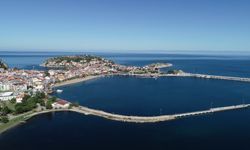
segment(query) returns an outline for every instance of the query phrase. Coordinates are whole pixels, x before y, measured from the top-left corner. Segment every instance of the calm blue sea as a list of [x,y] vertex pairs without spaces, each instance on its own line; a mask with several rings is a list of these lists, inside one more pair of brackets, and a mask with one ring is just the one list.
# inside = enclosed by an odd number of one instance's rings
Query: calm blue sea
[[[114,61],[121,64],[128,65],[132,65],[141,66],[157,62],[169,62],[174,64],[173,69],[180,69],[187,72],[198,73],[203,73],[217,75],[237,76],[246,77],[250,77],[250,54],[244,55],[232,55],[234,54],[226,55],[213,55],[209,54],[205,55],[197,54],[199,55],[189,54],[175,54],[169,53],[171,54],[161,53],[157,54],[129,53],[123,54],[125,53],[111,53],[89,52],[0,52],[0,58],[9,64],[10,67],[15,67],[27,69],[45,69],[39,66],[46,58],[57,56],[66,55],[91,54],[101,56]],[[162,71],[167,70],[166,68]]]
[[[86,116],[75,113],[71,113],[67,112],[46,114],[39,116],[33,118],[26,123],[12,129],[0,135],[0,149],[14,150],[24,148],[28,150],[38,149],[94,149],[106,149],[115,150],[120,149],[171,150],[196,149],[235,149],[248,150],[250,146],[249,142],[250,136],[250,109],[218,113],[205,116],[200,116],[168,122],[164,122],[152,124],[143,124],[123,123],[104,119],[92,116]],[[169,114],[206,109],[213,107],[245,103],[250,103],[250,84],[230,81],[197,79],[189,78],[162,78],[154,79],[127,77],[105,77],[62,87],[63,93],[55,95],[73,102],[77,101],[82,105],[107,111],[116,113],[132,115],[150,115]],[[173,69],[181,69],[187,72],[202,73],[233,76],[250,77],[250,56],[218,55],[168,54],[139,54],[103,53],[89,53],[105,57],[121,64],[141,66],[155,62],[169,62],[174,64]],[[60,55],[79,54],[83,53],[33,52],[25,52],[21,53],[7,52],[0,52],[0,58],[4,60],[11,67],[17,67],[27,69],[44,69],[38,65],[47,58]]]

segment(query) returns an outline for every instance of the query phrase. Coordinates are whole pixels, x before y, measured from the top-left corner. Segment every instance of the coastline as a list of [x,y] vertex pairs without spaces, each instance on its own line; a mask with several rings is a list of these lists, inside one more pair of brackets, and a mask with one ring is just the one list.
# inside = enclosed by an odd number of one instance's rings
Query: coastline
[[199,78],[208,79],[225,80],[235,81],[246,82],[250,82],[250,78],[237,77],[225,76],[210,75],[202,74],[183,73],[181,74],[125,74],[117,73],[119,74],[115,74],[99,75],[95,75],[78,78],[64,81],[54,84],[53,87],[59,87],[67,85],[73,84],[90,80],[95,79],[106,76],[115,76],[113,75],[124,76],[141,77],[151,78],[154,77],[188,77]]
[[[98,110],[93,109],[81,106],[81,109],[66,109],[48,110],[37,112],[29,112],[22,114],[19,116],[11,120],[8,123],[0,125],[0,135],[6,131],[23,123],[31,118],[40,114],[53,112],[66,111],[76,112],[81,113],[87,115],[92,115],[97,116],[111,120],[119,121],[124,122],[145,123],[152,123],[156,122],[174,120],[179,118],[193,115],[197,115],[210,113],[229,110],[238,109],[249,107],[250,107],[250,104],[244,104],[244,105],[225,107],[221,111],[220,109],[222,108],[216,108],[199,112],[194,112],[182,114],[168,115],[150,117],[148,116],[128,116],[116,114],[108,113],[104,111]],[[250,82],[250,78],[234,77],[226,76],[222,76],[208,75],[200,74],[184,73],[182,74],[175,74],[177,75],[169,74],[135,74],[116,74],[100,75],[83,77],[65,81],[56,84],[52,87],[59,87],[61,86],[73,84],[90,80],[98,78],[105,76],[111,76],[115,75],[128,76],[145,77],[150,78],[155,76],[158,77],[191,77],[208,79],[227,80],[246,82]]]
[[72,111],[69,109],[59,109],[55,110],[48,110],[37,112],[32,112],[34,111],[24,113],[17,117],[9,121],[8,123],[0,125],[0,135],[5,132],[23,123],[24,123],[31,118],[37,116],[41,114],[48,113],[57,112],[68,111]]
[[29,112],[28,112],[21,114],[17,117],[11,120],[7,123],[5,124],[1,124],[0,127],[0,135],[5,132],[21,124],[22,123],[23,123],[27,120],[26,117],[27,116],[33,113],[31,112],[33,111]]
[[59,87],[63,86],[77,83],[86,81],[98,78],[104,76],[102,75],[99,75],[95,76],[90,76],[79,78],[69,80],[60,82],[55,84],[55,85],[52,86],[54,87]]

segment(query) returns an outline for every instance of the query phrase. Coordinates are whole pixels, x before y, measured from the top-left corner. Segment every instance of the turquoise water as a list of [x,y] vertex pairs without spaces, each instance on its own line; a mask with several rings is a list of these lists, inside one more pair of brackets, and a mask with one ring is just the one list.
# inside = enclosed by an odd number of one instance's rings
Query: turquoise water
[[[14,150],[24,148],[28,150],[38,149],[136,149],[155,150],[174,149],[178,150],[187,149],[249,149],[250,129],[250,109],[243,109],[245,110],[232,111],[194,117],[168,122],[164,122],[152,124],[135,124],[112,121],[92,116],[86,116],[75,113],[52,113],[39,116],[33,118],[26,123],[12,129],[0,136],[0,149]],[[85,82],[62,87],[63,93],[56,96],[72,101],[78,101],[83,105],[90,107],[112,112],[131,115],[150,115],[169,114],[206,109],[213,107],[245,103],[250,103],[250,84],[238,82],[217,80],[210,80],[187,78],[158,78],[157,80],[148,78],[119,77],[115,76],[96,79]],[[156,54],[128,54],[98,53],[98,54],[122,64],[142,66],[154,62],[169,62],[174,63],[174,68],[182,69],[189,72],[207,73],[212,74],[242,76],[250,77],[250,59],[246,56],[228,56],[194,55]],[[1,58],[10,63],[12,68],[18,66],[22,68],[30,69],[36,66],[39,70],[38,64],[48,57],[60,55],[67,55],[70,53],[30,53],[26,54],[0,53]]]

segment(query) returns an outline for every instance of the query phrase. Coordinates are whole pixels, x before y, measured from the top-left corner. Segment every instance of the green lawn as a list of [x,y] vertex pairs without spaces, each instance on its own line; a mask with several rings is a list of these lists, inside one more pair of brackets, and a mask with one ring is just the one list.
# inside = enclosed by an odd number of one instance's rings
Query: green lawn
[[15,111],[15,104],[14,104],[9,101],[8,101],[5,103],[8,108],[13,111]]

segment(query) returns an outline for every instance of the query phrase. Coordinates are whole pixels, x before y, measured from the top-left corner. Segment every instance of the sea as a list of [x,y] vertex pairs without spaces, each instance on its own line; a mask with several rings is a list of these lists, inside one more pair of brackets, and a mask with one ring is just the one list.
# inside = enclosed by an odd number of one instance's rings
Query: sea
[[[249,150],[250,146],[249,142],[250,136],[250,109],[237,110],[187,118],[166,122],[139,124],[141,123],[128,123],[113,121],[93,116],[88,116],[70,112],[56,112],[37,116],[20,125],[9,130],[0,135],[0,150],[15,150],[22,149],[31,150],[58,149],[62,150],[75,149],[100,150],[98,149],[119,150],[137,149],[152,150],[177,150],[190,149],[194,150],[199,149],[205,150],[216,149],[232,149]],[[241,82],[232,81],[201,79],[176,77],[164,78],[149,78],[109,76],[69,85],[66,85],[58,88],[63,90],[62,94],[56,93],[53,95],[72,102],[77,102],[81,105],[102,110],[113,113],[128,115],[147,116],[152,116],[168,114],[172,114],[209,109],[215,107],[227,106],[246,103],[250,103],[250,84]],[[172,63],[174,67],[162,69],[163,72],[173,69],[180,69],[186,72],[243,77],[250,77],[250,55],[218,54],[154,53],[125,53],[103,52],[15,52],[4,51],[0,53],[0,58],[4,60],[10,67],[15,67],[23,69],[34,69],[43,70],[47,69],[38,65],[48,58],[63,55],[70,55],[89,54],[101,56],[114,61],[119,64],[128,65],[143,66],[151,63],[160,62]]]

